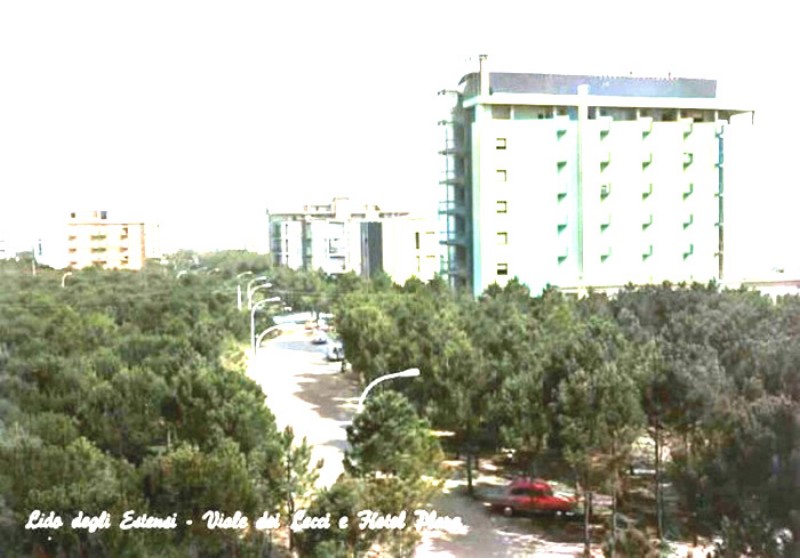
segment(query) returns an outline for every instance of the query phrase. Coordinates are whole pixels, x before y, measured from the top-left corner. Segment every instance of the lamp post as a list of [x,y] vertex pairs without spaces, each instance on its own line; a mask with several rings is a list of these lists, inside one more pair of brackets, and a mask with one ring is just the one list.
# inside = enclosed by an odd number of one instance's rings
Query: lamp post
[[259,281],[266,281],[268,277],[261,275],[263,276],[258,276],[249,281],[246,288],[246,292],[248,301],[248,309],[252,309],[251,298],[251,291],[253,284]]
[[67,272],[63,274],[61,284],[62,288],[65,288],[65,282],[67,277],[72,275],[72,272]]
[[242,309],[242,291],[241,284],[237,280],[247,275],[251,275],[254,273],[251,271],[246,271],[236,275],[237,283],[237,307],[240,312]]
[[254,349],[254,354],[260,346],[261,342],[263,341],[264,337],[273,331],[278,330],[284,325],[282,323],[277,325],[271,326],[266,329],[260,333],[255,342]]
[[252,307],[251,312],[251,335],[250,337],[254,356],[256,351],[255,338],[255,315],[258,310],[267,304],[270,303],[280,302],[281,301],[280,297],[272,297],[274,298],[265,299],[258,302]]
[[365,400],[368,394],[378,383],[395,378],[408,378],[415,377],[420,375],[420,370],[416,368],[412,368],[401,372],[393,373],[382,376],[374,380],[365,388],[360,397],[358,403],[357,414],[360,414],[363,410]]
[[253,297],[259,289],[268,289],[272,287],[272,283],[264,283],[259,285],[255,285],[250,291],[248,295],[248,308],[252,308],[253,301]]

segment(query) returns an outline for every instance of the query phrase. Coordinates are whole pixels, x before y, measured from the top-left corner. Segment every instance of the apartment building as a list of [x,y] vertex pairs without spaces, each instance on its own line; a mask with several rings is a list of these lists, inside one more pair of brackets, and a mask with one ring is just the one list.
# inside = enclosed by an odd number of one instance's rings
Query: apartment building
[[486,58],[482,56],[480,72],[465,75],[457,90],[440,92],[453,98],[452,113],[440,123],[444,132],[442,198],[439,209],[445,253],[443,271],[453,285],[480,294],[487,286],[517,277],[536,294],[549,285],[580,293],[588,288],[612,290],[628,284],[721,280],[724,276],[725,153],[726,133],[731,126],[752,126],[752,109],[726,104],[716,97],[716,81],[701,79],[620,77],[489,72]]
[[399,283],[413,276],[428,281],[439,271],[439,244],[435,219],[420,218],[404,211],[387,211],[373,204],[356,203],[347,198],[334,198],[331,203],[306,205],[300,210],[268,212],[271,250],[275,264],[297,269],[321,270],[329,274],[338,274],[352,271],[369,278],[381,269]]
[[137,270],[143,267],[146,257],[146,227],[144,222],[112,220],[109,211],[91,211],[87,212],[71,212],[67,225],[67,241],[66,246],[68,267],[77,269],[87,267],[96,266],[108,269],[124,269]]

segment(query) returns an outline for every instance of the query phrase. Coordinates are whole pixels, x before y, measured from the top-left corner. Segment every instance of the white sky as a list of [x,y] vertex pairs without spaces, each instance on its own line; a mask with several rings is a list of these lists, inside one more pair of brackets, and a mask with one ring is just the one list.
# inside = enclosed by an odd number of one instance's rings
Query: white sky
[[[0,234],[23,242],[76,209],[109,209],[160,221],[166,247],[239,248],[252,236],[256,221],[270,205],[325,201],[338,194],[407,207],[436,209],[439,89],[455,87],[462,74],[478,67],[466,59],[486,52],[494,69],[537,72],[662,75],[717,78],[721,95],[732,94],[757,107],[758,151],[771,154],[760,163],[752,188],[769,195],[754,195],[753,223],[789,225],[798,200],[796,175],[790,165],[798,140],[785,129],[794,121],[795,56],[799,51],[792,15],[771,2],[748,3],[747,11],[730,2],[486,2],[439,0],[435,2],[338,2],[79,1],[10,1],[0,2]],[[787,196],[790,202],[775,203],[773,195]]]

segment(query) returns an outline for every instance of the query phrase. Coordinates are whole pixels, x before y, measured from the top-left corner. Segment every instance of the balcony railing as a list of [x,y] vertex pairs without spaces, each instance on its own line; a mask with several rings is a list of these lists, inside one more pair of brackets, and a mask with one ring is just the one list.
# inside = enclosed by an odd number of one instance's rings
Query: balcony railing
[[466,210],[464,203],[453,200],[447,200],[445,201],[439,201],[439,210],[439,215],[456,214],[463,215]]
[[449,230],[445,230],[440,233],[441,243],[449,245],[466,245],[468,241],[468,237],[464,232],[458,231]]

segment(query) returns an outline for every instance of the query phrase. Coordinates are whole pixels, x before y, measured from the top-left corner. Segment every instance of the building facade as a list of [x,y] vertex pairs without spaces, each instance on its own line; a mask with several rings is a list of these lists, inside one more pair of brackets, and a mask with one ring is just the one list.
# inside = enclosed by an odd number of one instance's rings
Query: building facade
[[439,247],[435,220],[415,217],[404,211],[386,211],[375,205],[354,203],[346,198],[335,198],[330,204],[305,205],[300,211],[269,212],[270,245],[274,263],[294,269],[321,270],[329,274],[352,272],[369,277],[382,270],[399,283],[413,276],[426,280],[432,279],[439,269]]
[[715,80],[490,73],[483,57],[480,72],[463,77],[458,91],[441,92],[454,98],[451,117],[440,123],[445,131],[441,184],[444,190],[440,207],[445,253],[443,272],[454,286],[471,290],[476,296],[492,283],[503,284],[515,276],[537,293],[549,285],[569,291],[614,288],[628,284],[720,280],[724,275],[725,132],[737,115],[746,115],[746,127],[752,125],[752,110],[725,105],[717,99]]
[[146,257],[146,227],[144,222],[117,221],[111,220],[108,211],[92,211],[88,212],[71,212],[67,225],[67,266],[76,269],[94,266],[110,269],[122,269],[137,270],[143,267]]

